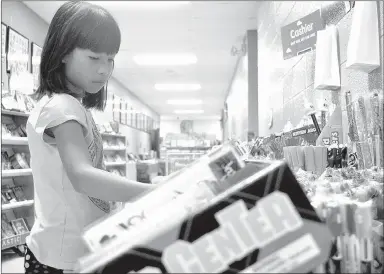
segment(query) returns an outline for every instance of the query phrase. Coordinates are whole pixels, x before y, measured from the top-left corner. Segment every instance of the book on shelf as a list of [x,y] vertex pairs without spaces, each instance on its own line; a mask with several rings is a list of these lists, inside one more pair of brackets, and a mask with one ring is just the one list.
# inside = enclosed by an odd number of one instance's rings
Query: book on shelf
[[3,234],[5,239],[6,238],[11,237],[16,235],[16,234],[10,222],[7,217],[4,213],[2,213],[2,217],[1,221],[2,227],[2,236]]
[[17,219],[11,220],[11,223],[14,230],[17,234],[24,234],[29,232],[29,230],[26,224],[24,219],[23,218],[19,218]]
[[2,204],[10,204],[27,200],[22,186],[16,186],[12,187],[8,186],[9,187],[3,187],[2,191]]

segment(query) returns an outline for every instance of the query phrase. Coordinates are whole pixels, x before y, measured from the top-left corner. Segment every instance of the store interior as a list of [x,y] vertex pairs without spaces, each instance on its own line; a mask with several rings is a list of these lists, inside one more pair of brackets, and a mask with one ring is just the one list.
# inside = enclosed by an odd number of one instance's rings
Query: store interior
[[[239,172],[247,172],[248,163],[272,175],[276,163],[284,163],[289,171],[282,180],[285,184],[292,183],[292,189],[300,186],[305,196],[297,195],[296,207],[304,200],[309,201],[300,214],[314,215],[325,224],[321,229],[329,229],[329,239],[324,240],[318,254],[301,263],[303,268],[266,268],[259,257],[260,271],[293,273],[297,270],[309,273],[382,273],[384,264],[383,233],[384,210],[383,191],[384,160],[383,151],[384,128],[383,65],[383,1],[119,1],[99,1],[114,16],[120,27],[122,36],[120,50],[116,57],[112,76],[108,82],[108,98],[104,112],[91,110],[103,140],[104,160],[107,171],[144,183],[152,183],[155,177],[178,174],[180,181],[188,172],[197,171],[218,151],[223,154],[229,146],[241,162]],[[2,208],[2,272],[7,273],[23,273],[25,240],[34,222],[33,180],[25,124],[35,104],[31,95],[38,85],[39,65],[42,48],[51,18],[64,1],[1,1],[2,42],[1,166]],[[88,258],[80,258],[78,271],[94,271],[109,264],[105,251],[96,248]],[[369,242],[368,249],[351,258],[348,248],[340,247],[339,238],[352,234]],[[201,264],[202,268],[161,266],[161,273],[188,273],[187,269],[201,273],[222,273],[226,268],[210,268]],[[325,256],[335,257],[330,244],[343,256],[341,269],[326,270]],[[84,236],[91,249],[91,234],[96,237],[96,231],[108,230],[107,222]],[[289,241],[280,239],[262,258],[283,247]],[[342,221],[335,221],[329,215],[340,209]],[[357,213],[351,217],[339,208],[353,208]],[[118,265],[110,265],[99,273],[111,273]],[[364,263],[369,262],[369,272],[360,272]],[[311,227],[315,241],[320,230]],[[274,196],[265,190],[263,199]],[[125,274],[141,269],[125,269]],[[232,266],[236,273],[245,269]],[[161,237],[148,229],[148,234]],[[234,180],[229,174],[225,182]],[[150,264],[142,267],[158,267]]]

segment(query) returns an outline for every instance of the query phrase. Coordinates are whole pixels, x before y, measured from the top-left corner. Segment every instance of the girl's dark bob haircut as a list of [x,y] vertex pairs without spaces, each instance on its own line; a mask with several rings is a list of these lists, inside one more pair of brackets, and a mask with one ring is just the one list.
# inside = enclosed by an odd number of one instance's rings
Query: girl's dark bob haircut
[[[119,50],[121,41],[121,33],[116,21],[109,12],[102,7],[85,2],[79,1],[69,1],[62,5],[55,14],[49,27],[42,51],[40,66],[40,84],[35,94],[36,99],[39,100],[45,95],[51,96],[54,93],[66,93],[75,96],[67,87],[64,66],[62,62],[65,56],[71,52],[76,48],[87,49],[97,53],[117,54]],[[87,93],[82,101],[83,105],[87,108],[94,108],[100,110],[104,110],[107,98],[107,85],[98,92],[94,94]]]

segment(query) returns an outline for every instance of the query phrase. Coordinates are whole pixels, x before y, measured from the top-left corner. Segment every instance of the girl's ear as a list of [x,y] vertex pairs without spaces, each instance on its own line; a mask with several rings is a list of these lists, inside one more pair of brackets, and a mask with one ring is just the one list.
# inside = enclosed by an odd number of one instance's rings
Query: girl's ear
[[68,54],[64,56],[62,60],[62,63],[67,63],[68,59]]
[[65,55],[62,60],[62,63],[67,63],[71,57],[73,53],[73,51],[71,51],[71,52]]

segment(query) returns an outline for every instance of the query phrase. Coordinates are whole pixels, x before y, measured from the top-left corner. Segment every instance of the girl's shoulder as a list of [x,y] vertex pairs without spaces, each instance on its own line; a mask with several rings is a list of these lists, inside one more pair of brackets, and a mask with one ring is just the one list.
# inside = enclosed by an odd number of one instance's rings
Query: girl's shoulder
[[80,101],[71,95],[64,93],[54,93],[56,94],[52,94],[49,98],[48,96],[49,103],[59,105],[63,104],[64,105],[75,105],[84,108]]
[[60,94],[55,93],[50,96],[45,96],[41,98],[34,109],[31,113],[30,118],[34,118],[34,120],[48,119],[54,119],[61,116],[62,121],[66,117],[76,117],[82,120],[86,120],[86,110],[79,100],[72,96],[64,93]]

